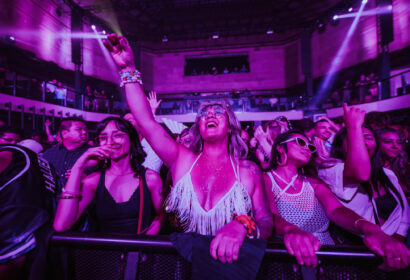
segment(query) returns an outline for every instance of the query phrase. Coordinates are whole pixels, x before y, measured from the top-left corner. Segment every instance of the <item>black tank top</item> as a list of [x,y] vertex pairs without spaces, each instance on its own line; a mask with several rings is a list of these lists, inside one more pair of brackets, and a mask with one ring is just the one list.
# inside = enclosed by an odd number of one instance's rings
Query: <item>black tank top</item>
[[[140,186],[136,189],[128,201],[119,203],[115,202],[114,198],[110,194],[105,186],[105,171],[102,171],[95,195],[95,211],[99,232],[114,233],[128,233],[137,234],[140,204]],[[150,192],[147,186],[144,171],[143,178],[143,211],[141,227],[141,233],[151,224],[153,215],[153,205]]]
[[378,216],[384,220],[387,220],[391,214],[397,206],[397,202],[393,195],[390,192],[386,194],[378,197],[374,199],[375,201],[378,213]]

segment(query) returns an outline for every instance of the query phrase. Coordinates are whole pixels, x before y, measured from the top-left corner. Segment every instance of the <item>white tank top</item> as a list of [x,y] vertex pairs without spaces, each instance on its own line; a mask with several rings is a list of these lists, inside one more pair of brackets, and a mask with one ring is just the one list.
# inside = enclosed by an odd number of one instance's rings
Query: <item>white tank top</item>
[[328,230],[329,226],[329,221],[320,203],[316,197],[312,186],[307,180],[303,179],[302,187],[299,193],[291,194],[286,192],[291,185],[290,183],[286,188],[282,189],[280,187],[275,180],[271,172],[267,173],[271,180],[272,186],[272,191],[277,208],[280,215],[282,217],[287,221],[297,226],[301,229],[312,234],[317,237],[322,244],[329,245],[334,245],[334,242]]
[[201,153],[196,159],[189,170],[175,185],[172,189],[165,202],[166,211],[175,213],[185,232],[194,232],[205,235],[215,235],[217,231],[233,219],[233,214],[240,215],[248,215],[252,216],[252,204],[251,199],[246,189],[239,179],[239,165],[236,170],[231,157],[230,159],[236,180],[233,185],[225,195],[209,211],[205,211],[200,204],[194,189],[191,176],[191,171],[201,155]]

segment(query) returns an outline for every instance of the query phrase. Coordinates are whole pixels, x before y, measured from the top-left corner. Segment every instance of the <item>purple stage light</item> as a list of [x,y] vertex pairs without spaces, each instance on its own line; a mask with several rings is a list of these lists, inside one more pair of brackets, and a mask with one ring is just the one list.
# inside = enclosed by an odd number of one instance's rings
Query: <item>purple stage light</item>
[[94,30],[96,30],[96,26],[95,25],[91,25],[91,28]]

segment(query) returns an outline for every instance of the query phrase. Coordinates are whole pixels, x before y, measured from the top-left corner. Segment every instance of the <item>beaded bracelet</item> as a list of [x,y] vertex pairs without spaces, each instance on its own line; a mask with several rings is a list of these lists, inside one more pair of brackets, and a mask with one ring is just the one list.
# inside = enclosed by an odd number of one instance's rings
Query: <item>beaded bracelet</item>
[[139,83],[140,85],[144,84],[142,82],[141,73],[137,70],[133,70],[135,71],[128,71],[120,72],[121,81],[120,86],[121,87],[128,83]]

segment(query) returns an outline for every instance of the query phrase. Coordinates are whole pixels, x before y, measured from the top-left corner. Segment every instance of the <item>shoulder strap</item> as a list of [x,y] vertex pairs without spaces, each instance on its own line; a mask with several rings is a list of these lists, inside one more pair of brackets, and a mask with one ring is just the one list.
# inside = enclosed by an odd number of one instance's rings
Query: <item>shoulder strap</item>
[[140,234],[141,230],[142,219],[143,215],[143,203],[144,199],[143,194],[143,176],[141,175],[139,175],[139,186],[138,186],[140,190],[140,200],[139,215],[137,231],[137,234]]
[[230,155],[230,160],[234,173],[235,177],[238,182],[240,182],[239,173],[239,161],[236,167],[235,166],[231,156]]
[[194,166],[202,154],[203,153],[200,153],[193,163],[188,172],[188,173],[192,173],[191,172]]
[[[274,198],[276,199],[283,195],[294,183],[298,176],[298,174],[294,175],[291,180],[289,183],[288,182],[285,188],[280,191],[280,193]],[[274,175],[271,175],[272,184],[272,188],[275,183],[277,184],[273,176]],[[272,174],[275,174],[277,173],[272,170]],[[286,183],[279,175],[278,178],[282,179],[285,183]],[[280,190],[279,184],[278,187]]]

